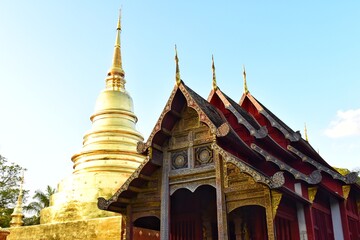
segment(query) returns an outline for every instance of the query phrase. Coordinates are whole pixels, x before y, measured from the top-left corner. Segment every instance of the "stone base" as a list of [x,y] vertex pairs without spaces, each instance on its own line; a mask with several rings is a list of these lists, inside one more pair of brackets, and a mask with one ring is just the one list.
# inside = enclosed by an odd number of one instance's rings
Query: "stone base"
[[110,217],[102,218],[90,219],[79,221],[72,221],[60,223],[48,224],[44,224],[32,226],[25,226],[6,229],[10,231],[10,234],[7,238],[7,240],[106,240],[117,240],[121,239],[121,226],[122,216],[117,216],[115,217]]

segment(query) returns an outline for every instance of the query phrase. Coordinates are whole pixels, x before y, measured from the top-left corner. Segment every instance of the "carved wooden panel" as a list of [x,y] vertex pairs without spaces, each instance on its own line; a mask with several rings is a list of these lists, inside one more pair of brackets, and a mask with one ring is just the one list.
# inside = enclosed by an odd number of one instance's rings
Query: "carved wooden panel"
[[184,169],[191,169],[205,166],[213,163],[213,151],[210,145],[214,138],[212,135],[208,126],[200,121],[198,114],[193,108],[185,107],[182,112],[180,120],[175,125],[171,133],[171,137],[169,141],[169,150],[171,153],[171,171],[182,172],[187,170]]
[[227,211],[230,212],[236,208],[248,205],[257,205],[262,206],[266,208],[271,208],[270,193],[270,189],[262,184],[255,182],[252,177],[248,175],[241,172],[235,165],[231,163],[226,163],[227,182],[227,186],[225,190],[226,194],[227,207]]
[[206,145],[208,146],[204,146],[196,148],[195,149],[195,167],[202,166],[200,165],[205,165],[213,162],[213,152],[210,146],[211,145]]
[[187,168],[188,166],[188,154],[186,150],[183,150],[181,151],[172,152],[171,155],[171,169],[176,169]]

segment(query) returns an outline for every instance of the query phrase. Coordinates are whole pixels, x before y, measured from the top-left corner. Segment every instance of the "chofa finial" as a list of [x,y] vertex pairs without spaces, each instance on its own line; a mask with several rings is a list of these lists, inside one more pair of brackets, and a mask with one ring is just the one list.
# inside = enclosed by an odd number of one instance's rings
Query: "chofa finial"
[[179,62],[177,51],[177,47],[175,43],[175,58],[176,70],[176,74],[175,78],[177,86],[178,84],[179,86],[181,81],[180,77]]
[[307,128],[306,123],[304,123],[304,131],[305,139],[308,143],[308,139]]
[[249,91],[247,86],[246,75],[245,65],[243,65],[243,73],[244,87],[244,92],[246,95]]
[[214,61],[214,57],[212,54],[212,75],[213,73],[212,84],[213,90],[217,90],[218,86],[217,88],[216,77],[215,66]]

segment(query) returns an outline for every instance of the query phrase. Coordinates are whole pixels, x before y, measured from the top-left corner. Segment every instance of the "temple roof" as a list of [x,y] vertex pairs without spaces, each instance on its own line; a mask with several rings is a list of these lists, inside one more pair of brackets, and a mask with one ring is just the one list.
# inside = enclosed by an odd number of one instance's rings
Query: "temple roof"
[[[160,154],[163,145],[171,136],[172,129],[181,116],[180,111],[186,106],[195,110],[199,117],[199,121],[207,125],[214,139],[212,145],[226,161],[232,163],[245,173],[257,173],[251,175],[255,180],[264,184],[271,188],[276,188],[300,197],[295,193],[294,184],[299,182],[308,187],[315,186],[320,186],[326,189],[336,196],[342,197],[342,186],[355,183],[357,174],[353,172],[344,177],[323,160],[319,154],[314,150],[308,142],[303,139],[298,131],[294,131],[255,98],[251,95],[246,86],[246,90],[238,104],[219,89],[216,83],[215,69],[213,61],[213,87],[207,101],[184,83],[180,78],[177,54],[176,52],[177,77],[176,83],[167,103],[146,143],[138,143],[138,152],[148,156],[146,160],[114,195],[109,199],[99,198],[98,205],[100,209],[115,211],[122,209],[147,181],[151,181],[151,175],[158,169],[162,167],[162,162],[154,159],[152,154]],[[256,109],[255,113],[252,109]]]

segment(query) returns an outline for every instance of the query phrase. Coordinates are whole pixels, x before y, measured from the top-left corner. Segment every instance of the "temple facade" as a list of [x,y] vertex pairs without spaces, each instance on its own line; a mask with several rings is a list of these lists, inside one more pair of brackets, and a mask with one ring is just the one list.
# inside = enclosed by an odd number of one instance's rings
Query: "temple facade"
[[246,74],[244,69],[244,91],[237,101],[232,100],[217,86],[214,60],[212,66],[213,71],[212,88],[207,100],[200,96],[181,80],[177,52],[175,56],[176,64],[175,85],[165,107],[146,142],[135,127],[137,120],[130,95],[125,89],[125,73],[122,67],[120,36],[121,26],[119,18],[112,64],[105,80],[105,87],[96,101],[94,113],[91,117],[92,127],[84,136],[82,149],[72,157],[74,171],[72,175],[59,183],[57,192],[52,196],[50,206],[41,211],[41,225],[21,227],[21,205],[13,216],[18,220],[12,228],[0,232],[6,235],[10,229],[8,240],[34,240],[42,239],[75,240],[89,239],[96,240],[113,240],[117,239],[138,240],[160,239],[165,240],[275,240],[360,240],[360,187],[356,182],[358,175],[354,173],[342,175],[329,165],[299,132],[294,131],[249,93],[246,82]]
[[164,108],[147,141],[138,143],[137,151],[147,158],[111,198],[99,198],[98,207],[103,210],[120,213],[126,218],[126,223],[122,225],[122,239],[201,240],[247,240],[251,239],[304,240],[360,239],[360,187],[356,182],[358,175],[354,173],[342,175],[329,165],[299,132],[294,131],[253,96],[249,92],[246,82],[246,74],[244,69],[244,92],[238,101],[231,100],[216,84],[215,66],[213,61],[213,87],[207,99],[201,97],[181,80],[176,52],[176,83]]

